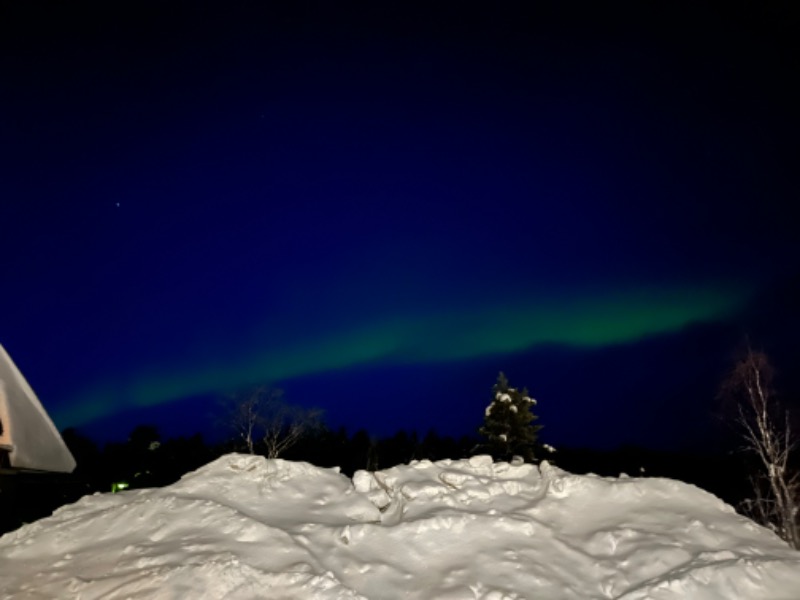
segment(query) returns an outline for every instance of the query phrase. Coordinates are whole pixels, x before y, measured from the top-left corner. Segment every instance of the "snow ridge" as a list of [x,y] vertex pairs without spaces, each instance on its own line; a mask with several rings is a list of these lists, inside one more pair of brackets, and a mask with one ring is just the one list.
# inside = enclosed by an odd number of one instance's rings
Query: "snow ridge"
[[667,479],[608,478],[572,475],[544,462],[540,465],[495,463],[486,455],[458,461],[420,461],[373,473],[359,470],[351,480],[334,469],[231,453],[163,488],[88,496],[47,518],[0,537],[0,598],[168,598],[357,598],[606,599],[628,600],[688,598],[706,600],[727,598],[796,599],[800,583],[800,556],[770,532],[752,523],[715,497],[695,487]]

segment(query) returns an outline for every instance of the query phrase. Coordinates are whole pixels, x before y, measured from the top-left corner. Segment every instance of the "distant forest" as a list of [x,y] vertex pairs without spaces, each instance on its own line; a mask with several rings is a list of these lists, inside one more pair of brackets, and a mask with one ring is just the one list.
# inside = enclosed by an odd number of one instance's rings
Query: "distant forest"
[[[199,435],[162,440],[157,427],[141,425],[134,428],[125,443],[109,443],[101,449],[92,440],[73,429],[64,430],[62,436],[78,463],[73,474],[0,473],[0,534],[17,529],[22,525],[47,516],[59,507],[76,501],[84,495],[115,490],[165,486],[177,481],[181,476],[229,452],[243,451],[239,439],[211,446]],[[735,507],[750,491],[743,458],[740,454],[696,455],[654,451],[633,447],[623,447],[613,451],[560,448],[552,453],[541,452],[536,456],[572,473],[594,473],[604,476],[655,476],[668,477],[694,484],[715,494]],[[343,428],[336,430],[321,427],[305,436],[281,455],[282,459],[308,462],[321,467],[340,467],[343,474],[350,476],[359,469],[378,470],[418,460],[460,459],[487,452],[478,436],[451,437],[438,435],[433,429],[421,436],[415,432],[399,431],[392,436],[377,439],[363,429],[351,434]],[[263,449],[256,446],[255,453],[263,455]]]

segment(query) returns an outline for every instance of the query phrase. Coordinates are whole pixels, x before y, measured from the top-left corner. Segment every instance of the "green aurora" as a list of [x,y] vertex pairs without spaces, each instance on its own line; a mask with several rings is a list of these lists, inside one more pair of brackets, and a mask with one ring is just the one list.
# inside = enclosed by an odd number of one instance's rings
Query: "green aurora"
[[254,343],[249,352],[235,357],[198,360],[192,364],[160,364],[127,376],[107,380],[75,394],[70,402],[52,413],[59,427],[77,426],[132,408],[156,405],[198,395],[225,393],[248,386],[286,380],[318,373],[355,367],[372,363],[393,364],[414,364],[462,360],[492,355],[519,352],[542,344],[556,344],[579,348],[597,348],[634,342],[642,338],[675,332],[693,323],[722,319],[740,309],[749,296],[743,289],[687,287],[670,289],[640,288],[607,294],[591,293],[557,299],[550,295],[541,300],[528,303],[499,302],[481,310],[432,311],[425,315],[387,317],[360,324],[347,331],[276,335],[276,331],[292,329],[266,321],[257,331],[271,343],[266,347]]

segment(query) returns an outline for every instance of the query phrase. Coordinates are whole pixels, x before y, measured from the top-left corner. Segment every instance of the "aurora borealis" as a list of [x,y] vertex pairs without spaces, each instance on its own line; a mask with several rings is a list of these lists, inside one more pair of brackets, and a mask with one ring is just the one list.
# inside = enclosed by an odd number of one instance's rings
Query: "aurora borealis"
[[[484,309],[483,314],[473,311],[412,319],[388,318],[381,322],[358,324],[352,330],[304,338],[290,332],[285,333],[286,343],[253,349],[236,361],[224,356],[195,361],[191,366],[180,366],[180,361],[173,361],[168,368],[144,369],[128,381],[120,380],[80,393],[59,422],[75,426],[118,409],[162,403],[189,396],[224,392],[244,386],[295,378],[310,374],[380,362],[392,364],[415,364],[448,361],[509,353],[544,344],[591,347],[617,344],[676,330],[693,322],[723,318],[742,306],[747,298],[741,294],[684,289],[622,294],[612,299],[597,297],[572,301],[570,306],[501,307]],[[121,397],[131,405],[111,405],[105,401],[110,396]],[[275,339],[266,327],[262,339]]]
[[[359,11],[322,5],[299,8],[176,2],[156,7],[8,7],[0,25],[7,91],[2,96],[3,181],[0,252],[4,259],[0,337],[60,427],[159,417],[191,400],[267,383],[317,397],[290,397],[298,403],[323,404],[331,423],[385,430],[391,422],[418,429],[443,428],[445,405],[434,407],[446,387],[465,404],[453,430],[473,428],[498,369],[537,393],[542,379],[554,425],[588,404],[562,390],[605,398],[629,416],[609,415],[622,431],[644,431],[662,404],[698,378],[711,383],[729,338],[719,337],[708,365],[682,365],[676,348],[705,323],[735,323],[767,285],[798,273],[798,240],[786,209],[793,198],[797,92],[788,82],[794,66],[782,51],[789,35],[765,8],[719,8],[678,3],[663,14],[621,4],[570,11],[543,3],[416,9],[388,5]],[[576,388],[578,365],[604,365],[619,351],[641,360],[622,392],[609,380]],[[672,371],[676,383],[654,395],[643,377],[652,369],[656,379]],[[528,355],[541,362],[552,347],[555,367],[525,366]],[[613,361],[597,372],[628,371]],[[386,408],[376,408],[375,388]]]

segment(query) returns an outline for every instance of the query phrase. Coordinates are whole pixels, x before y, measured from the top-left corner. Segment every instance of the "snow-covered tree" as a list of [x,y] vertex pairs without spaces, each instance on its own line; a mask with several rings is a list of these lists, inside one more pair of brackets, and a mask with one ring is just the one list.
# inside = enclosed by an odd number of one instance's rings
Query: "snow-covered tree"
[[528,393],[527,388],[520,391],[509,386],[506,376],[501,372],[492,390],[492,400],[485,410],[484,424],[479,431],[487,440],[486,446],[494,457],[506,460],[519,456],[528,461],[534,460],[534,449],[541,426],[532,424],[537,418],[531,411],[536,402]]

